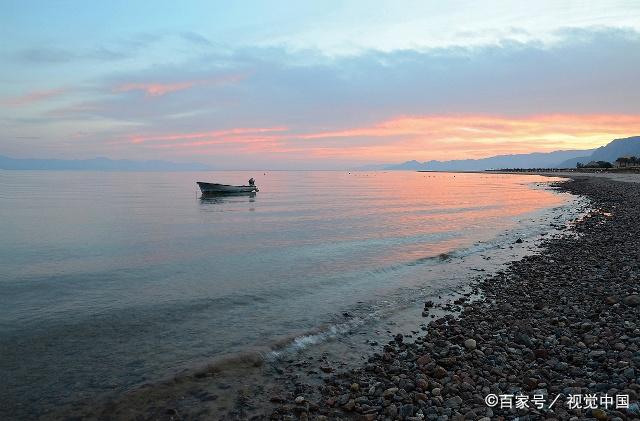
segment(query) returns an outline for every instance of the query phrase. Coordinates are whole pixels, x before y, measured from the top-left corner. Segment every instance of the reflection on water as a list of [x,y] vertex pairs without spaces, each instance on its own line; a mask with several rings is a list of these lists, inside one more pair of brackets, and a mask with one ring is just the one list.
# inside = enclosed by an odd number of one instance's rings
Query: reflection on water
[[255,202],[256,192],[237,192],[235,193],[204,193],[200,196],[200,200],[201,204],[205,205],[214,204],[222,204],[228,202],[233,202],[238,203],[247,202],[251,203]]
[[549,179],[516,175],[383,172],[359,173],[335,172],[269,172],[255,178],[260,194],[194,198],[195,180],[206,178],[233,185],[256,175],[248,172],[188,173],[105,173],[12,171],[0,173],[0,215],[2,270],[0,274],[0,341],[2,348],[0,368],[5,384],[0,407],[26,418],[58,403],[87,398],[153,380],[200,361],[271,343],[274,338],[312,331],[346,311],[356,314],[396,296],[399,301],[409,299],[412,290],[447,281],[435,278],[430,268],[495,245],[499,234],[520,226],[517,222],[539,209],[561,205],[565,199],[550,192],[528,188],[530,183]]

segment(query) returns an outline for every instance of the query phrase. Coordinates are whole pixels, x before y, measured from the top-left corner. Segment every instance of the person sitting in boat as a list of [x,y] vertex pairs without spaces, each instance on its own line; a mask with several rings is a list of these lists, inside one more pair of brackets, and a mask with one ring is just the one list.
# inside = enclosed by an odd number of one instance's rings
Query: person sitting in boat
[[253,177],[251,178],[250,178],[248,182],[250,186],[254,186],[255,185],[255,181]]

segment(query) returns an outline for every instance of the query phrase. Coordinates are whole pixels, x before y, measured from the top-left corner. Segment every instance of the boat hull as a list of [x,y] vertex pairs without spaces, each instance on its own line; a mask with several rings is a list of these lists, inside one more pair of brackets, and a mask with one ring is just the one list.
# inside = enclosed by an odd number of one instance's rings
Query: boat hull
[[203,194],[225,194],[244,193],[248,193],[257,192],[258,188],[255,186],[246,185],[244,186],[239,186],[227,185],[215,183],[197,182],[200,189]]

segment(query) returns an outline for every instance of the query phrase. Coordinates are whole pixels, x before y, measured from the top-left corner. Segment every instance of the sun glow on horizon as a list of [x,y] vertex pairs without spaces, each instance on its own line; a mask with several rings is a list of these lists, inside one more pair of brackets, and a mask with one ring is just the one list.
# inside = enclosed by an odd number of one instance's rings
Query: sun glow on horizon
[[640,132],[640,116],[619,114],[574,115],[570,114],[545,114],[519,117],[474,114],[470,115],[448,115],[400,116],[367,126],[331,131],[306,131],[285,126],[254,128],[235,128],[202,132],[139,134],[129,136],[129,143],[147,148],[197,151],[202,154],[215,153],[220,150],[248,153],[305,155],[323,158],[353,158],[383,162],[402,159],[416,159],[420,160],[480,158],[497,155],[594,148],[607,143],[614,138],[630,136]]

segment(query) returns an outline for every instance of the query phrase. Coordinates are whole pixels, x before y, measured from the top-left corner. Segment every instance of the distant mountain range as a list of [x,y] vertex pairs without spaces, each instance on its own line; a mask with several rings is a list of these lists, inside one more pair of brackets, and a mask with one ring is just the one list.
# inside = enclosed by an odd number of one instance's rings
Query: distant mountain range
[[640,156],[640,136],[635,136],[621,139],[616,139],[604,146],[597,148],[589,155],[569,159],[560,163],[557,167],[564,168],[574,168],[578,162],[585,164],[591,161],[607,161],[613,163],[617,158],[627,156]]
[[419,162],[414,160],[399,164],[386,166],[385,169],[390,170],[420,170],[443,171],[479,171],[488,169],[509,168],[546,168],[555,167],[562,162],[580,156],[589,155],[594,150],[573,150],[571,151],[558,151],[546,153],[515,154],[513,155],[501,155],[480,159],[474,159],[443,161],[435,161]]
[[100,157],[91,159],[73,160],[51,159],[17,159],[0,155],[0,169],[9,170],[71,170],[102,171],[196,171],[211,170],[212,168],[206,165],[197,163],[180,163],[157,160],[144,161],[122,160],[113,160],[108,158]]
[[[490,169],[515,168],[575,168],[578,162],[585,164],[591,161],[606,161],[613,162],[618,158],[624,156],[640,156],[640,136],[617,139],[604,146],[595,149],[583,150],[568,150],[540,153],[501,155],[480,159],[473,159],[442,161],[435,160],[423,162],[413,160],[398,164],[370,165],[358,169],[364,170],[397,170],[458,171],[480,171]],[[7,170],[75,170],[118,171],[203,171],[215,169],[207,165],[199,163],[180,163],[157,160],[144,161],[122,160],[117,160],[101,157],[90,159],[71,160],[55,159],[18,159],[0,155],[0,169]]]
[[372,166],[364,169],[403,170],[452,171],[480,171],[490,169],[517,168],[575,168],[578,162],[585,164],[591,161],[596,161],[600,160],[614,162],[618,157],[631,155],[640,156],[640,136],[614,140],[608,144],[597,149],[583,150],[567,150],[544,153],[517,154],[511,155],[501,155],[480,159],[475,159],[440,161],[435,160],[423,162],[413,160],[399,164]]

